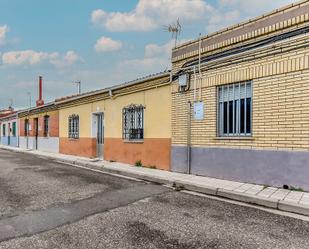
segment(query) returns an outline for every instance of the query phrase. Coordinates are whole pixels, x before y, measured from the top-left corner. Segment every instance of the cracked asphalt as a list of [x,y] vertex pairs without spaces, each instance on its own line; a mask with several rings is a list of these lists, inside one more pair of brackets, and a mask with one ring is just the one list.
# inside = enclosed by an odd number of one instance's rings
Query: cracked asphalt
[[309,222],[267,212],[257,209],[175,191],[162,186],[140,181],[135,181],[72,167],[42,158],[0,150],[0,249],[40,249],[59,248],[67,249],[102,248],[106,249],[113,248],[193,249],[197,248],[248,249],[254,248],[289,249],[309,249]]

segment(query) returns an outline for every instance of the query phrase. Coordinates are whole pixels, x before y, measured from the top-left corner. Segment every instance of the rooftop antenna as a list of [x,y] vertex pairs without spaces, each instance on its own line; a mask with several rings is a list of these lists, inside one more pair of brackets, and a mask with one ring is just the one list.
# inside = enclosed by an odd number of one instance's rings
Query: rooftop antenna
[[32,105],[32,101],[31,92],[27,92],[27,93],[29,100],[29,109],[31,109]]
[[74,83],[77,85],[78,89],[78,94],[81,94],[81,81],[75,81]]
[[175,39],[175,47],[177,46],[177,42],[181,32],[182,32],[182,26],[181,26],[179,18],[178,18],[176,23],[174,24],[172,24],[165,26],[164,30],[167,32],[172,33],[172,38]]
[[10,108],[14,107],[13,106],[13,99],[11,97],[9,107]]

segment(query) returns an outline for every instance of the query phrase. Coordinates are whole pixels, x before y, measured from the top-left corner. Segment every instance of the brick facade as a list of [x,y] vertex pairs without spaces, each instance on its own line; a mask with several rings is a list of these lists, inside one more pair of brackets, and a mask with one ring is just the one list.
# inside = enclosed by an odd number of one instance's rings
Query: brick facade
[[[285,184],[309,189],[309,184],[307,180],[309,176],[309,117],[309,18],[308,13],[309,1],[302,1],[245,23],[240,24],[201,39],[201,74],[197,73],[195,82],[193,66],[198,72],[199,39],[174,49],[172,61],[172,70],[175,80],[172,84],[172,170],[220,178],[271,185],[281,186]],[[252,134],[248,136],[218,136],[218,87],[246,81],[252,82]],[[189,103],[193,104],[195,100],[204,102],[204,120],[193,120],[193,107],[189,110]],[[178,81],[178,76],[185,73],[189,78],[187,89],[181,91]]]
[[[270,56],[259,60],[255,60],[249,63],[241,63],[232,66],[209,71],[202,75],[202,99],[205,103],[205,119],[202,121],[192,121],[191,132],[192,130],[192,144],[197,145],[226,146],[240,148],[279,149],[302,150],[309,150],[309,87],[308,83],[309,77],[309,48],[299,50],[287,53],[283,53],[277,56]],[[252,79],[253,85],[253,134],[252,138],[244,139],[225,139],[217,138],[217,86],[232,83],[239,82]],[[179,93],[177,83],[174,83],[172,97],[172,144],[187,144],[187,102],[193,99],[193,89],[186,93]],[[197,89],[197,95],[199,95],[199,89]]]

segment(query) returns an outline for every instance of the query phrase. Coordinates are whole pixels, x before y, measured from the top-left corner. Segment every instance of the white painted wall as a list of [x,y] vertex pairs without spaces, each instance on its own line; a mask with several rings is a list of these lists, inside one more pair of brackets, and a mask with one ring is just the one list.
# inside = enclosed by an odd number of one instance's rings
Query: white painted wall
[[[39,137],[38,140],[38,150],[41,151],[55,153],[59,153],[59,138],[57,137]],[[20,145],[19,147],[23,149],[27,149],[27,141],[27,137],[20,137],[19,143]],[[28,145],[29,145],[28,149],[29,149],[33,150],[35,147],[35,138],[33,137],[28,137]]]
[[[19,138],[19,147],[23,149],[27,149],[27,137],[22,136],[20,137]],[[28,149],[33,149],[34,142],[34,138],[32,137],[28,137],[28,142],[29,146]]]
[[38,140],[38,150],[41,151],[55,153],[59,153],[59,138],[57,137],[39,137]]

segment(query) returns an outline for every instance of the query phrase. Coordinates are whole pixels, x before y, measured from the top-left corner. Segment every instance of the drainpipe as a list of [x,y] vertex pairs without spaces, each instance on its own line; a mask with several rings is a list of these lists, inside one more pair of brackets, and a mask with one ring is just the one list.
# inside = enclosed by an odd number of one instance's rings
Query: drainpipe
[[19,128],[20,124],[19,123],[18,115],[17,113],[15,117],[16,119],[16,133],[17,143],[17,147],[20,147],[20,139],[19,134],[20,136],[19,132]]
[[187,174],[191,174],[191,113],[192,105],[190,101],[188,101],[188,115],[187,132]]

